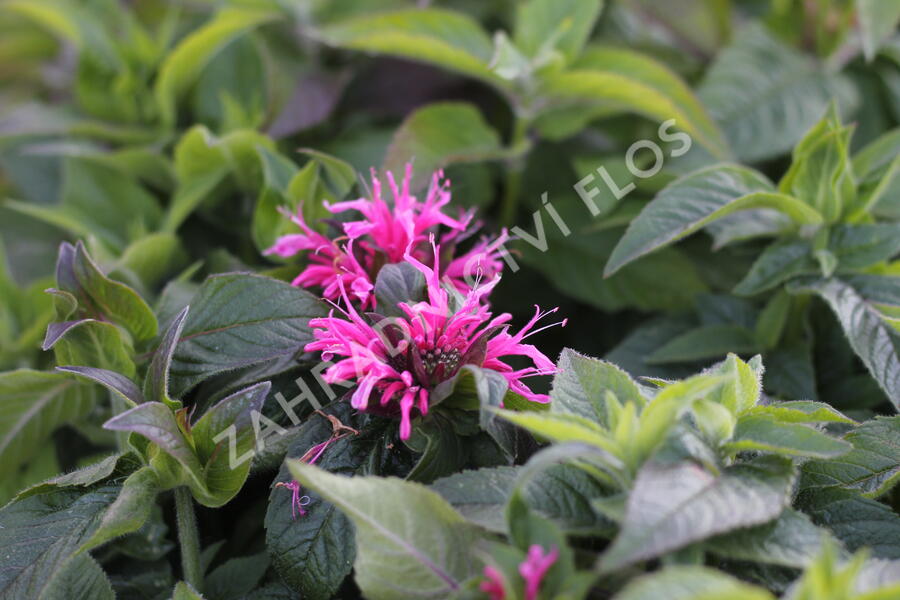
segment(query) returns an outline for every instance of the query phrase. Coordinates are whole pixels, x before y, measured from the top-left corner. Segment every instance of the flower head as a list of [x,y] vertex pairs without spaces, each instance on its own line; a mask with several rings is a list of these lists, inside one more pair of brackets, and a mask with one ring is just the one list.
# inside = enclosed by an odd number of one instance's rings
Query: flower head
[[[435,267],[430,267],[408,252],[404,258],[425,275],[427,299],[416,303],[399,303],[403,317],[389,318],[373,313],[362,314],[353,307],[341,282],[338,282],[347,306],[338,317],[333,309],[328,317],[310,320],[315,339],[306,346],[306,351],[321,351],[324,360],[342,357],[324,373],[325,380],[331,383],[356,382],[350,401],[355,409],[400,415],[400,437],[405,440],[410,436],[412,411],[416,408],[423,415],[428,413],[430,395],[438,384],[451,378],[466,364],[499,371],[506,379],[512,391],[533,401],[546,403],[550,397],[532,392],[523,381],[525,377],[555,373],[555,366],[551,360],[532,345],[523,342],[525,338],[551,325],[533,329],[538,321],[557,309],[542,313],[537,307],[534,317],[518,332],[510,333],[509,313],[492,316],[483,300],[500,279],[495,278],[467,291],[465,295],[456,292],[453,285],[442,286],[437,265],[440,248],[431,240]],[[526,357],[532,364],[516,370],[502,359],[512,356]]]
[[392,174],[388,172],[387,179],[394,200],[389,205],[382,192],[382,183],[372,171],[372,197],[332,204],[324,203],[327,210],[333,214],[356,212],[362,218],[342,223],[343,236],[333,240],[309,227],[300,212],[289,217],[303,232],[283,236],[264,253],[287,257],[307,251],[309,264],[292,282],[296,286],[321,288],[323,297],[333,301],[340,300],[342,287],[363,309],[375,305],[373,290],[378,271],[385,264],[402,262],[407,252],[422,261],[430,260],[429,236],[439,233],[439,240],[449,255],[434,258],[435,263],[444,262],[443,271],[457,290],[464,291],[468,288],[467,279],[474,276],[491,279],[502,270],[502,245],[509,238],[505,230],[493,242],[483,237],[464,253],[454,257],[456,246],[471,236],[480,225],[473,222],[473,211],[461,211],[455,219],[443,211],[450,201],[449,181],[443,179],[440,171],[434,174],[424,201],[420,201],[410,193],[411,165],[407,164],[403,181],[399,187]]
[[[559,550],[555,547],[545,553],[544,549],[538,544],[534,544],[529,547],[525,560],[518,565],[518,570],[524,582],[524,600],[537,600],[540,588],[546,574],[559,557]],[[479,589],[487,594],[491,600],[506,600],[503,575],[495,567],[488,565],[483,570],[485,580],[480,583]]]

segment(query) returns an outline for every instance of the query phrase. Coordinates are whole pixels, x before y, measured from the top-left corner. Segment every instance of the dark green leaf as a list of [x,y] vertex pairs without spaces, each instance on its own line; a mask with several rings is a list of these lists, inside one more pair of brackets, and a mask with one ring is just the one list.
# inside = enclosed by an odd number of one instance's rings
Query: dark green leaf
[[741,355],[757,353],[759,349],[752,332],[742,326],[730,325],[711,325],[695,329],[674,338],[660,347],[646,358],[647,364],[663,364],[675,362],[685,362],[707,360],[721,358],[729,352],[733,352]]

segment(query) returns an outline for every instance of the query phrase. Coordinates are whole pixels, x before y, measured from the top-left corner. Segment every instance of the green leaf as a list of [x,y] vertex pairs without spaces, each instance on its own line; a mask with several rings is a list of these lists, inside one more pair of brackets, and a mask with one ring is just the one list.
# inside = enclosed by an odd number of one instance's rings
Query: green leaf
[[900,360],[894,335],[889,325],[884,322],[878,312],[852,287],[846,283],[837,279],[799,282],[788,290],[794,292],[814,292],[823,298],[835,313],[853,349],[896,408],[900,411]]
[[896,29],[900,20],[900,5],[894,2],[887,2],[875,0],[855,0],[858,21],[862,39],[862,44],[867,61],[873,60],[879,48]]
[[626,264],[651,251],[674,242],[727,215],[743,210],[761,208],[771,208],[782,211],[800,224],[821,223],[822,219],[818,213],[797,199],[774,192],[771,183],[758,172],[741,166],[724,164],[704,168],[686,175],[668,185],[651,201],[631,224],[612,254],[605,270],[605,275],[611,275]]
[[393,172],[395,177],[401,177],[406,164],[414,161],[415,169],[411,187],[413,191],[423,189],[430,181],[434,172],[455,163],[478,162],[501,158],[507,154],[502,147],[498,133],[486,122],[477,108],[470,104],[459,102],[443,102],[430,104],[411,113],[397,129],[387,150],[383,166],[384,170]]
[[170,367],[170,390],[178,398],[198,383],[217,373],[255,365],[301,353],[306,343],[312,340],[312,333],[307,324],[311,318],[324,316],[326,312],[323,304],[309,293],[283,282],[263,276],[247,274],[224,274],[208,278],[192,301],[190,315],[186,321]]
[[613,600],[659,600],[663,598],[667,600],[710,600],[714,598],[733,600],[775,600],[765,589],[750,585],[714,569],[700,566],[670,566],[660,571],[637,578],[631,582],[615,596]]
[[185,307],[174,317],[160,340],[159,344],[153,354],[144,382],[144,395],[150,402],[161,402],[174,409],[182,407],[180,401],[175,401],[170,398],[168,390],[169,371],[170,371],[172,358],[189,312],[189,307]]
[[135,374],[135,366],[132,358],[133,350],[131,346],[117,327],[111,323],[92,319],[81,319],[81,320],[50,324],[47,329],[47,334],[41,348],[45,350],[53,349],[58,363],[80,366],[93,365],[132,376]]
[[119,373],[109,370],[83,366],[58,366],[55,370],[65,373],[71,373],[102,385],[123,399],[127,406],[131,407],[144,402],[144,396],[135,383],[129,378]]
[[782,423],[769,416],[755,415],[741,417],[738,421],[732,440],[724,446],[726,450],[733,452],[747,451],[751,450],[774,453],[782,455],[829,459],[844,455],[851,450],[852,446],[846,442],[826,435],[807,425],[796,423]]
[[129,232],[155,229],[161,217],[161,212],[156,198],[134,180],[118,170],[86,157],[68,157],[63,162],[63,185],[60,204],[53,205],[8,201],[5,205],[17,211],[62,228],[74,236],[85,237],[96,236],[110,249],[123,250],[130,240]]
[[[607,522],[597,517],[591,506],[591,501],[597,497],[606,495],[608,491],[589,475],[582,470],[570,465],[555,465],[540,472],[528,479],[522,491],[524,499],[530,509],[553,522],[567,533],[592,534],[608,526]],[[501,466],[464,471],[438,480],[431,484],[430,488],[442,496],[466,519],[492,532],[506,533],[507,527],[505,511],[507,502],[521,473],[522,467]]]
[[561,353],[550,394],[552,401],[550,408],[551,412],[576,415],[589,419],[605,420],[605,412],[599,414],[607,392],[613,393],[618,401],[623,404],[631,402],[641,408],[646,402],[638,386],[627,373],[611,363],[579,354],[566,347]]
[[812,518],[815,523],[829,529],[851,553],[865,547],[870,548],[872,555],[878,558],[896,559],[900,557],[900,517],[890,507],[861,495],[856,491],[833,487],[805,491],[798,497],[797,504],[800,509]]
[[812,244],[806,240],[791,240],[789,241],[776,241],[765,249],[758,257],[746,275],[734,288],[734,293],[744,296],[754,295],[771,289],[798,275],[816,273],[818,269],[813,258]]
[[155,472],[150,467],[144,467],[131,474],[124,482],[117,498],[105,512],[97,528],[90,537],[79,547],[78,552],[83,552],[99,546],[113,539],[140,529],[148,519],[154,506],[157,494],[160,490],[159,481]]
[[[176,461],[183,469],[192,488],[202,492],[205,486],[202,467],[189,442],[185,437],[169,407],[159,402],[145,402],[108,420],[102,427],[114,431],[125,431],[138,434],[148,439]],[[167,487],[171,482],[166,481],[160,484]]]
[[481,569],[470,550],[482,537],[477,528],[469,524],[437,494],[423,486],[393,478],[361,477],[350,478],[330,474],[315,467],[294,460],[288,462],[291,472],[300,483],[316,491],[346,514],[356,527],[357,552],[354,566],[356,582],[365,596],[374,600],[395,598],[400,594],[407,599],[442,597],[459,589],[465,581]]
[[802,513],[788,508],[775,520],[770,523],[733,531],[707,540],[702,543],[703,549],[727,559],[762,563],[797,568],[805,568],[818,555],[822,547],[823,538],[828,535],[824,530],[816,526]]
[[203,596],[198,592],[188,583],[181,581],[176,584],[172,598],[172,600],[205,600]]
[[366,14],[329,25],[320,31],[325,42],[334,46],[367,52],[386,54],[430,64],[477,78],[502,88],[505,82],[488,67],[493,51],[490,39],[478,23],[462,13],[439,9],[430,8],[418,10],[412,9],[379,14]]
[[804,464],[802,483],[803,487],[819,487],[838,486],[861,491],[865,496],[875,498],[884,494],[900,481],[900,416],[893,417],[878,417],[864,423],[844,436],[844,440],[853,444],[853,449],[842,457],[830,460],[811,461]]
[[770,350],[777,347],[787,324],[792,305],[792,297],[783,290],[779,290],[769,299],[760,313],[754,328],[754,337],[757,343],[765,350]]
[[[280,487],[272,487],[265,519],[266,544],[273,566],[285,583],[305,598],[316,599],[332,598],[350,573],[355,555],[354,532],[351,522],[335,505],[322,499],[316,492],[304,489],[303,493],[309,496],[310,501],[304,508],[305,514],[294,519],[290,490]],[[366,472],[380,443],[386,444],[379,434],[355,436],[334,442],[323,454],[316,464],[329,472],[355,476]],[[298,433],[287,452],[288,458],[300,458],[315,445],[329,439],[333,431],[331,423],[321,415],[313,415],[301,425]],[[350,426],[360,425],[348,403],[340,402],[323,409],[326,413],[331,414]],[[287,482],[293,478],[284,464],[278,475],[276,482]]]
[[788,152],[807,130],[819,120],[832,98],[839,97],[848,111],[855,100],[855,94],[848,82],[839,76],[830,75],[810,58],[775,38],[762,24],[754,23],[737,33],[731,45],[719,53],[700,85],[698,92],[700,99],[723,129],[735,155],[744,162],[754,162]]
[[892,223],[881,223],[864,225],[840,225],[831,229],[828,242],[828,248],[835,256],[839,263],[839,268],[854,269],[861,269],[883,261],[889,260],[900,253],[900,224]]
[[777,421],[787,423],[821,423],[834,422],[854,424],[855,422],[827,404],[813,401],[787,401],[755,406],[744,413],[748,415],[768,415],[774,417]]
[[795,473],[790,461],[775,457],[765,457],[748,463],[727,467],[718,478],[693,463],[662,464],[650,461],[640,471],[628,499],[625,516],[619,535],[601,558],[599,569],[608,573],[640,561],[651,559],[698,541],[736,529],[762,524],[775,519],[789,503]]
[[[559,75],[562,81],[573,79],[573,73],[593,79],[584,83],[577,93],[587,100],[593,99],[599,102],[599,109],[608,112],[612,110],[632,110],[662,123],[674,119],[676,128],[688,134],[717,158],[723,159],[731,155],[727,143],[721,131],[702,104],[684,81],[664,64],[646,55],[624,48],[601,46],[590,46],[572,66],[573,71]],[[604,81],[614,88],[601,89]],[[552,75],[550,86],[558,85]],[[568,97],[569,91],[562,91],[563,97]],[[588,111],[584,117],[590,118],[592,113]]]
[[566,63],[570,63],[580,55],[583,47],[589,37],[603,5],[603,0],[530,0],[517,6],[514,30],[514,43],[528,57],[537,58],[555,51],[562,55]]
[[[123,326],[138,340],[150,339],[156,335],[158,327],[156,317],[145,301],[132,289],[126,285],[108,278],[103,273],[87,253],[82,243],[78,242],[74,249],[74,255],[71,259],[71,268],[78,283],[79,290],[68,289],[59,281],[60,287],[78,295],[80,302],[87,303],[81,307],[95,314],[102,315]],[[60,249],[60,260],[64,261],[63,255],[72,251],[71,246],[64,243]]]
[[663,364],[675,362],[699,361],[719,358],[730,352],[741,354],[752,354],[758,352],[759,348],[751,331],[742,326],[732,325],[710,325],[697,328],[673,338],[660,347],[646,358],[647,364]]
[[[297,228],[278,210],[284,208],[296,209],[296,203],[288,202],[288,188],[293,182],[298,172],[296,165],[285,157],[260,145],[258,152],[263,174],[262,187],[259,194],[253,216],[252,233],[254,242],[260,251],[269,250],[279,236]],[[311,161],[304,170],[317,171],[317,164]],[[308,198],[311,204],[320,203],[321,198]]]
[[19,600],[23,598],[39,598],[49,586],[56,575],[65,572],[70,559],[77,549],[94,531],[107,507],[115,500],[120,486],[102,485],[87,489],[64,489],[35,495],[11,503],[0,509],[0,544],[4,549],[3,567],[0,571],[0,600]]
[[[240,491],[249,473],[251,464],[249,460],[237,465],[235,458],[239,459],[256,446],[255,414],[259,415],[271,386],[270,382],[262,382],[237,392],[223,399],[211,408],[192,426],[191,431],[196,453],[203,467],[203,476],[210,496],[198,500],[205,506],[216,507],[224,505]],[[220,437],[224,431],[231,431],[224,439]]]
[[211,598],[234,600],[250,598],[253,590],[257,588],[269,566],[269,558],[266,552],[261,552],[256,554],[234,558],[227,561],[206,576],[204,583],[204,591]]
[[35,495],[50,492],[60,488],[75,487],[87,487],[110,478],[115,473],[130,473],[138,464],[136,455],[129,453],[113,454],[85,467],[52,478],[31,487],[23,490],[16,496],[16,501]]
[[51,581],[40,597],[43,600],[115,600],[116,597],[108,577],[96,560],[86,554],[82,554],[73,558]]
[[0,374],[0,395],[3,399],[0,409],[0,477],[7,478],[37,452],[59,426],[77,420],[89,412],[94,403],[89,387],[62,374],[23,369]]
[[176,103],[198,77],[202,70],[215,54],[233,39],[260,25],[277,17],[277,13],[250,7],[226,7],[221,10],[207,23],[187,36],[168,54],[160,67],[154,88],[154,93],[163,123],[171,128],[176,122]]
[[[374,290],[377,301],[377,309],[379,313],[389,317],[403,317],[407,315],[398,307],[400,303],[414,304],[424,299],[425,285],[424,275],[410,263],[404,262],[395,264],[388,264],[381,268],[377,275]],[[379,328],[379,332],[383,333],[385,331]]]

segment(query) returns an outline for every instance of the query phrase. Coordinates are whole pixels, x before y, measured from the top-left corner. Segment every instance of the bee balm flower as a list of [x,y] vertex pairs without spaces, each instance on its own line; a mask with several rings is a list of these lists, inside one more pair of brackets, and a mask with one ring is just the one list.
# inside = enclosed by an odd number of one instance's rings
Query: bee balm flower
[[[524,600],[536,600],[540,590],[540,586],[546,574],[559,557],[559,550],[554,547],[550,552],[546,552],[539,544],[534,544],[529,547],[526,559],[520,563],[518,570],[524,582]],[[479,584],[479,589],[487,594],[491,600],[506,600],[506,593],[502,574],[495,568],[489,565],[484,568],[484,575],[486,579]]]
[[[428,300],[412,304],[399,303],[404,317],[388,318],[372,313],[361,314],[353,307],[342,288],[347,307],[337,317],[333,309],[328,317],[310,320],[315,339],[306,346],[306,351],[321,351],[324,360],[340,359],[325,372],[324,377],[329,383],[356,382],[356,387],[351,396],[352,406],[360,410],[400,416],[400,438],[406,440],[410,437],[412,412],[415,408],[423,415],[428,413],[430,396],[437,385],[453,377],[466,364],[499,371],[506,379],[512,391],[534,402],[548,402],[550,397],[533,392],[522,380],[528,377],[555,373],[555,365],[533,345],[523,343],[524,339],[552,325],[534,329],[538,321],[557,309],[542,313],[538,308],[532,319],[516,333],[510,333],[509,313],[492,316],[483,300],[500,279],[495,278],[467,291],[464,296],[441,286],[438,267],[431,268],[407,252],[404,258],[425,275]],[[525,357],[531,362],[531,366],[515,369],[502,359],[511,356]],[[440,256],[439,247],[432,242],[434,258]]]
[[421,261],[430,260],[429,236],[440,232],[439,241],[449,254],[439,258],[444,264],[442,270],[458,291],[465,291],[469,287],[465,280],[474,276],[491,279],[502,270],[501,247],[508,237],[505,229],[496,240],[481,239],[465,253],[454,257],[454,249],[479,227],[472,223],[473,211],[461,212],[456,219],[444,213],[444,209],[450,201],[449,181],[443,180],[441,171],[434,174],[424,201],[420,201],[409,192],[412,170],[408,163],[403,180],[399,188],[390,172],[387,177],[393,199],[392,205],[384,199],[380,180],[372,172],[372,197],[324,205],[332,214],[356,212],[363,218],[342,223],[344,237],[333,240],[311,229],[299,212],[289,217],[303,232],[283,236],[265,252],[286,258],[301,252],[308,252],[309,265],[291,282],[296,286],[321,288],[323,297],[333,301],[340,300],[342,287],[364,309],[375,304],[373,292],[375,279],[382,265],[402,262],[407,251]]

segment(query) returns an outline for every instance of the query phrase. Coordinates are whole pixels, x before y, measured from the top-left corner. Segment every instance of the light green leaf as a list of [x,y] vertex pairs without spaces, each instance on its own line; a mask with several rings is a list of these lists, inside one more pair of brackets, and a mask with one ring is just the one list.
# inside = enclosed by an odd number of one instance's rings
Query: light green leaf
[[598,411],[603,405],[607,391],[613,393],[618,401],[623,404],[631,402],[641,408],[646,402],[638,386],[626,372],[611,363],[579,354],[566,347],[560,356],[550,395],[552,400],[550,407],[551,413],[573,414],[589,419],[604,421],[605,411]]
[[811,427],[803,424],[778,422],[772,417],[760,415],[742,416],[738,421],[732,440],[724,446],[724,450],[736,453],[751,450],[774,453],[780,455],[830,459],[846,454],[853,448],[850,444],[822,433]]
[[353,522],[356,528],[357,550],[355,565],[356,581],[364,595],[375,600],[396,598],[398,594],[410,599],[443,597],[461,588],[463,582],[481,570],[470,549],[482,538],[477,528],[469,524],[438,495],[424,486],[392,478],[358,477],[349,478],[330,474],[315,467],[293,460],[288,463],[293,476],[302,484],[316,491],[343,511]]
[[155,83],[154,92],[163,123],[171,128],[176,122],[176,102],[197,78],[204,67],[218,51],[233,39],[260,25],[277,17],[277,13],[256,8],[235,6],[223,8],[207,23],[184,38],[175,49],[170,52],[161,66]]
[[570,63],[578,57],[591,32],[603,6],[603,0],[530,0],[517,5],[513,42],[526,55],[532,58],[539,58],[554,51],[559,52],[564,58],[566,63]]
[[665,67],[642,55],[624,50],[588,50],[583,60],[576,63],[572,69],[547,75],[542,78],[541,91],[556,108],[577,106],[582,110],[602,108],[605,112],[630,111],[662,123],[675,118],[675,127],[690,136],[717,158],[726,159],[729,153],[721,134],[682,81]]
[[635,579],[613,598],[613,600],[694,600],[710,600],[718,598],[732,600],[774,600],[773,596],[764,589],[750,585],[714,569],[700,566],[673,566]]
[[205,600],[205,598],[188,583],[181,581],[176,584],[172,598],[172,600]]
[[497,132],[486,122],[477,108],[467,103],[455,102],[433,103],[410,114],[396,131],[385,157],[383,168],[392,172],[397,179],[402,178],[406,163],[414,163],[415,170],[411,187],[413,191],[423,189],[431,180],[433,172],[455,163],[476,162],[501,158],[506,155]]
[[[203,467],[203,476],[210,496],[198,500],[205,506],[216,507],[224,505],[240,491],[249,473],[251,464],[250,459],[237,465],[232,458],[239,459],[256,445],[256,431],[254,425],[254,413],[260,414],[267,395],[272,385],[268,382],[262,382],[234,393],[220,401],[206,412],[191,428],[195,451]],[[224,441],[219,437],[226,429],[231,431]],[[231,454],[234,447],[234,458]]]
[[186,322],[170,368],[170,390],[177,398],[199,382],[218,372],[256,365],[301,352],[306,343],[312,340],[312,333],[308,326],[309,319],[325,315],[325,306],[312,295],[287,283],[259,275],[241,274],[224,274],[208,278],[191,304],[191,312]]
[[[287,208],[292,210],[296,208],[296,202],[289,202],[288,186],[293,183],[298,170],[295,164],[283,156],[260,145],[258,151],[263,173],[262,187],[256,202],[251,230],[256,247],[262,252],[270,248],[279,236],[290,231],[297,232],[296,225],[293,225],[279,209]],[[311,160],[303,170],[317,170],[317,164]],[[308,198],[313,207],[321,202],[321,198]]]
[[124,482],[117,498],[105,512],[96,530],[78,549],[79,554],[101,545],[115,538],[138,530],[147,521],[154,506],[157,494],[160,490],[159,483],[156,473],[150,467],[144,467],[130,475]]
[[605,275],[611,275],[626,264],[651,251],[674,242],[727,215],[743,210],[761,208],[773,208],[786,214],[799,224],[821,223],[822,219],[817,212],[797,199],[775,192],[771,183],[757,171],[736,165],[723,164],[704,168],[686,175],[667,186],[651,201],[631,224],[612,254],[605,270]]
[[63,424],[74,421],[85,415],[93,407],[94,399],[88,386],[62,374],[23,369],[0,374],[0,431],[0,477],[8,477],[19,468],[45,444],[52,433]]
[[836,422],[852,424],[856,423],[826,403],[811,401],[786,401],[756,406],[745,412],[746,415],[768,415],[774,417],[777,421],[785,423],[817,423]]
[[716,477],[692,462],[672,464],[647,463],[640,471],[628,499],[625,516],[619,535],[601,558],[598,568],[608,573],[640,561],[651,559],[701,540],[733,530],[761,524],[775,519],[789,503],[795,473],[790,461],[775,457],[765,457],[751,462],[726,468],[720,477]]
[[863,47],[866,58],[870,61],[874,58],[878,49],[882,44],[897,28],[900,17],[900,3],[888,1],[870,0],[855,0],[858,21],[861,34]]
[[430,8],[419,10],[402,10],[388,13],[363,15],[332,24],[322,29],[320,33],[326,43],[340,47],[368,52],[385,54],[431,64],[477,78],[502,88],[506,83],[488,68],[492,53],[491,40],[477,22],[463,14],[446,10]]

